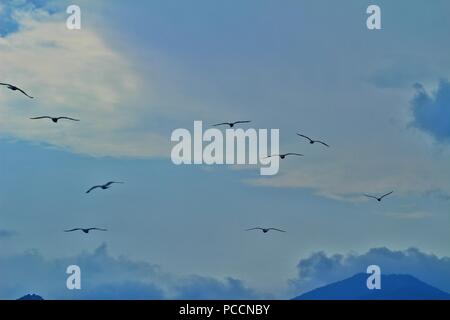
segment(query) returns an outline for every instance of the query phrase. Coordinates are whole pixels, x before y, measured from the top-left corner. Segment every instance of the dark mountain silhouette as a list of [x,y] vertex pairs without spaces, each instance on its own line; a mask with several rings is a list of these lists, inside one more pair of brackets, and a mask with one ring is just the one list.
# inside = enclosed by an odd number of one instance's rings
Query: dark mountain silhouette
[[24,296],[16,300],[44,300],[41,296],[34,294],[28,294]]
[[361,273],[347,279],[324,286],[298,296],[293,300],[450,300],[450,294],[429,285],[410,275],[381,275],[381,290],[369,290],[366,285],[369,274]]

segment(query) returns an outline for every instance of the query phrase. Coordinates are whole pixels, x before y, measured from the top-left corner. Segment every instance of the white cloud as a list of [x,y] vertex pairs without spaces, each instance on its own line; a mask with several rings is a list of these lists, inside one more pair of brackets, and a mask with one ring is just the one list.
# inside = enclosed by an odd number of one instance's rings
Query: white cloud
[[[64,18],[52,16],[41,9],[25,12],[16,12],[15,16],[20,25],[20,30],[0,39],[0,53],[2,60],[0,67],[1,81],[15,84],[37,98],[31,100],[15,92],[2,88],[0,96],[0,135],[44,143],[65,148],[74,152],[83,153],[98,156],[125,156],[140,157],[168,155],[169,141],[158,134],[145,129],[143,114],[148,115],[151,110],[152,88],[142,86],[139,77],[129,62],[122,56],[111,49],[98,34],[87,28],[80,31],[66,30]],[[42,115],[69,116],[81,119],[80,123],[63,123],[56,125],[50,122],[29,120],[30,117]],[[148,103],[143,103],[140,92],[150,98]]]

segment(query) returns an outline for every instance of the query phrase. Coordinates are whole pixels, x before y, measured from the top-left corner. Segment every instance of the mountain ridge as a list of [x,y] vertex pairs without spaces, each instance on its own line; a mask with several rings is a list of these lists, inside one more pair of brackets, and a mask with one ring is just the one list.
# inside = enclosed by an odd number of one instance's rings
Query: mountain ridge
[[320,287],[293,298],[293,300],[450,300],[450,294],[432,286],[422,281],[411,275],[402,274],[381,275],[381,290],[369,290],[366,285],[367,278],[371,275],[363,273],[359,273],[349,278]]
[[41,296],[34,294],[28,294],[24,296],[16,300],[44,300]]

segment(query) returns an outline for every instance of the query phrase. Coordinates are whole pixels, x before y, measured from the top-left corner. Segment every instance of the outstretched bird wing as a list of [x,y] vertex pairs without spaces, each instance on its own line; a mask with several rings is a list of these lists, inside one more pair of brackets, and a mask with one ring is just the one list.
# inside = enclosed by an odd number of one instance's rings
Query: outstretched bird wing
[[369,198],[372,198],[377,200],[379,199],[375,196],[369,195],[367,194],[365,194],[363,195]]
[[19,91],[25,95],[26,96],[30,98],[30,99],[34,99],[35,98],[29,95],[24,91],[21,89],[17,87],[16,87],[18,91]]
[[286,231],[275,228],[269,228],[269,230],[272,230],[282,232],[286,232]]
[[98,186],[94,186],[90,188],[90,189],[86,191],[86,193],[90,193],[92,191],[97,188],[98,188],[102,187],[100,186],[96,185]]
[[242,121],[237,121],[233,123],[235,124],[240,124],[249,123],[252,121],[246,120]]
[[30,118],[31,120],[46,119],[52,119],[52,117],[48,116],[39,116],[41,117],[36,117]]
[[256,227],[254,228],[246,229],[245,231],[259,230],[263,230],[264,229],[260,227]]
[[90,228],[87,230],[94,230],[103,231],[107,231],[107,229],[97,228]]
[[288,153],[284,155],[287,156],[292,155],[297,156],[305,156],[303,154],[295,153]]
[[224,125],[231,125],[231,123],[225,122],[224,123],[220,123],[212,125],[214,127]]
[[105,187],[108,187],[113,184],[122,184],[125,182],[121,182],[111,181],[107,183],[106,182]]
[[64,119],[74,121],[81,121],[79,119],[75,119],[70,117],[68,117],[62,116],[64,117],[60,117],[57,119]]
[[298,136],[305,138],[312,142],[312,139],[305,135],[297,133]]
[[380,199],[382,199],[392,194],[394,191],[392,191],[380,197]]
[[331,147],[326,143],[322,141],[318,140],[316,141],[314,141],[321,144],[327,147]]
[[82,230],[81,228],[73,228],[75,229],[65,230],[63,231],[65,232],[70,232]]

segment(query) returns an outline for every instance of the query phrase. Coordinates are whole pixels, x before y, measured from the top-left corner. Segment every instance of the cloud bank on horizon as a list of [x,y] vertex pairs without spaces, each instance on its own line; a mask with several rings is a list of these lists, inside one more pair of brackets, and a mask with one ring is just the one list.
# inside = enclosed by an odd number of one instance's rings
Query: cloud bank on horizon
[[[259,293],[249,288],[240,280],[229,277],[221,279],[196,275],[186,276],[178,276],[164,271],[159,266],[142,261],[134,261],[124,256],[115,258],[108,253],[107,246],[103,244],[92,252],[86,252],[77,256],[51,260],[46,259],[38,252],[34,250],[17,255],[6,257],[0,257],[0,265],[2,281],[0,287],[0,299],[16,299],[28,293],[33,292],[37,293],[45,299],[57,299],[114,300],[118,299],[133,300],[188,299],[257,299],[270,298],[270,295]],[[67,267],[73,264],[78,265],[81,269],[82,279],[81,290],[70,291],[66,287],[66,280],[68,275],[64,273]]]
[[[340,281],[359,273],[365,273],[367,266],[374,264],[379,265],[383,274],[396,274],[411,275],[443,291],[450,292],[450,257],[441,257],[423,252],[416,248],[411,248],[404,250],[391,250],[385,247],[373,248],[362,254],[353,253],[328,255],[323,252],[316,252],[300,260],[297,266],[298,277],[289,280],[282,295],[278,296],[262,292],[249,286],[243,280],[230,277],[220,279],[196,275],[180,276],[165,271],[159,266],[147,262],[132,260],[124,256],[114,257],[110,255],[105,244],[90,252],[85,252],[77,256],[51,260],[45,258],[35,250],[8,257],[0,257],[0,266],[3,277],[0,289],[0,299],[15,299],[27,293],[37,293],[46,299],[66,299],[105,300],[128,299],[145,300],[178,299],[208,300],[223,299],[270,299],[277,298],[288,299],[300,294],[333,282]],[[80,266],[82,274],[82,290],[69,291],[65,286],[67,275],[63,272],[67,266],[73,264]],[[25,264],[30,268],[22,268]]]

